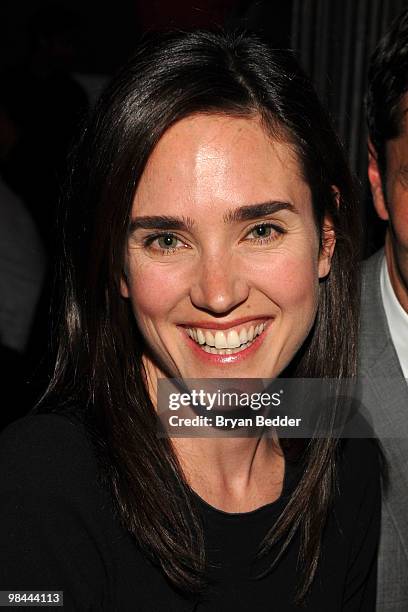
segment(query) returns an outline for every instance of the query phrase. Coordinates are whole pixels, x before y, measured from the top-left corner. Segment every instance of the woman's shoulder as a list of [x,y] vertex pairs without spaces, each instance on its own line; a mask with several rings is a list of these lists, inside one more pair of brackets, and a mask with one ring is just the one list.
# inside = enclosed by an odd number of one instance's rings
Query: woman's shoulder
[[83,441],[85,436],[84,419],[80,417],[80,412],[57,410],[59,411],[39,412],[31,413],[14,421],[5,428],[0,434],[0,439],[3,445],[9,443],[19,446],[21,444],[37,447],[45,442],[53,445],[62,438],[68,441]]
[[80,412],[72,410],[52,410],[41,412],[32,412],[23,417],[19,418],[8,425],[1,431],[0,436],[1,440],[14,439],[14,441],[20,440],[20,435],[24,434],[31,439],[44,437],[53,432],[57,435],[62,432],[67,433],[73,432],[80,433],[83,429],[83,423],[84,419],[80,416]]
[[41,485],[42,490],[46,489],[47,484],[56,488],[70,484],[76,488],[96,477],[98,469],[97,459],[85,427],[81,420],[72,414],[60,413],[44,413],[28,415],[12,423],[3,430],[0,435],[0,486],[4,492],[4,487],[25,487],[26,493],[37,485]]

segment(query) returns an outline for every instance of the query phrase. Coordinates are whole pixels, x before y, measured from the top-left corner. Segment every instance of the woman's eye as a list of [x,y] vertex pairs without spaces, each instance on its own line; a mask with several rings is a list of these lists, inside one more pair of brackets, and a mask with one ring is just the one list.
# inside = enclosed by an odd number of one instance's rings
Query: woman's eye
[[160,248],[167,249],[174,248],[179,240],[173,235],[171,234],[164,234],[166,235],[159,236],[157,239],[157,243]]
[[153,251],[157,251],[166,254],[171,253],[180,248],[180,245],[183,245],[182,241],[173,234],[169,233],[146,237],[144,242],[144,246],[149,249]]
[[270,236],[272,232],[272,228],[270,226],[264,225],[260,225],[255,228],[252,231],[256,237],[268,237]]
[[269,242],[278,238],[280,235],[284,233],[282,228],[281,228],[272,224],[264,223],[256,226],[248,233],[247,237],[258,242]]

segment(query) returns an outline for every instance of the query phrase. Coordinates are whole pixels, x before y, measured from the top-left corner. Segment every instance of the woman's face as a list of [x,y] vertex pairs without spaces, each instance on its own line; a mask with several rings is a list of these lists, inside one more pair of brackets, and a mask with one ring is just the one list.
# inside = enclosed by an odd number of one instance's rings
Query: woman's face
[[288,365],[310,331],[317,310],[319,278],[330,272],[330,246],[320,255],[318,234],[313,218],[310,188],[302,178],[299,162],[288,144],[271,140],[258,120],[214,115],[194,115],[178,122],[165,133],[154,150],[142,175],[133,203],[126,261],[126,278],[122,279],[122,295],[130,299],[136,320],[148,348],[144,358],[149,373],[155,377],[213,378],[273,378]]

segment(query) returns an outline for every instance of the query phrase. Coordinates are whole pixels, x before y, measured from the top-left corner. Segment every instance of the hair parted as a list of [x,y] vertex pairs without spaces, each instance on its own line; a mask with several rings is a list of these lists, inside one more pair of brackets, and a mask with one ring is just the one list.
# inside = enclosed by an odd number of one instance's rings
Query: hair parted
[[384,180],[386,173],[386,142],[400,135],[402,127],[402,111],[400,103],[403,97],[408,91],[408,9],[406,9],[394,20],[389,30],[381,39],[371,57],[368,73],[368,82],[366,100],[367,121],[369,136],[377,154],[379,167]]
[[[156,437],[156,415],[146,389],[142,360],[144,344],[128,302],[120,296],[120,281],[123,270],[132,201],[149,156],[162,135],[172,124],[194,113],[212,113],[261,118],[266,131],[274,138],[288,142],[296,153],[311,192],[316,223],[322,238],[324,214],[331,215],[337,239],[330,275],[320,283],[319,307],[315,325],[290,369],[294,376],[332,378],[351,377],[356,374],[356,359],[358,296],[358,211],[351,178],[340,145],[310,83],[290,52],[273,50],[253,35],[199,32],[170,34],[147,42],[114,79],[98,103],[74,155],[61,221],[62,245],[58,274],[61,297],[56,325],[57,353],[54,375],[38,409],[45,410],[64,405],[79,407],[92,423],[93,435],[103,460],[105,481],[110,487],[119,516],[145,554],[157,563],[175,586],[187,593],[198,593],[205,584],[205,559],[202,531],[194,500],[169,440]],[[298,529],[301,534],[300,560],[304,571],[298,593],[299,601],[306,595],[314,577],[320,551],[320,539],[334,490],[337,445],[334,439],[313,439],[307,443],[303,456],[305,472],[280,520],[264,541],[265,551],[280,540],[283,551]]]

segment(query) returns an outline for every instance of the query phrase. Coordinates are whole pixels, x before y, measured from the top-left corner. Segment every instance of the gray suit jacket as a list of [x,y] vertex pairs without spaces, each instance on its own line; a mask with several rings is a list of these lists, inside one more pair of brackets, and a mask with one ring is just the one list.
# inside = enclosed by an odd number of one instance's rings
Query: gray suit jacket
[[389,488],[383,494],[382,526],[378,566],[378,584],[377,607],[378,612],[408,612],[408,387],[404,378],[390,334],[382,302],[380,284],[380,271],[384,253],[382,249],[364,263],[363,274],[360,350],[360,374],[363,378],[362,393],[362,402],[369,412],[377,435],[381,441],[389,467]]

